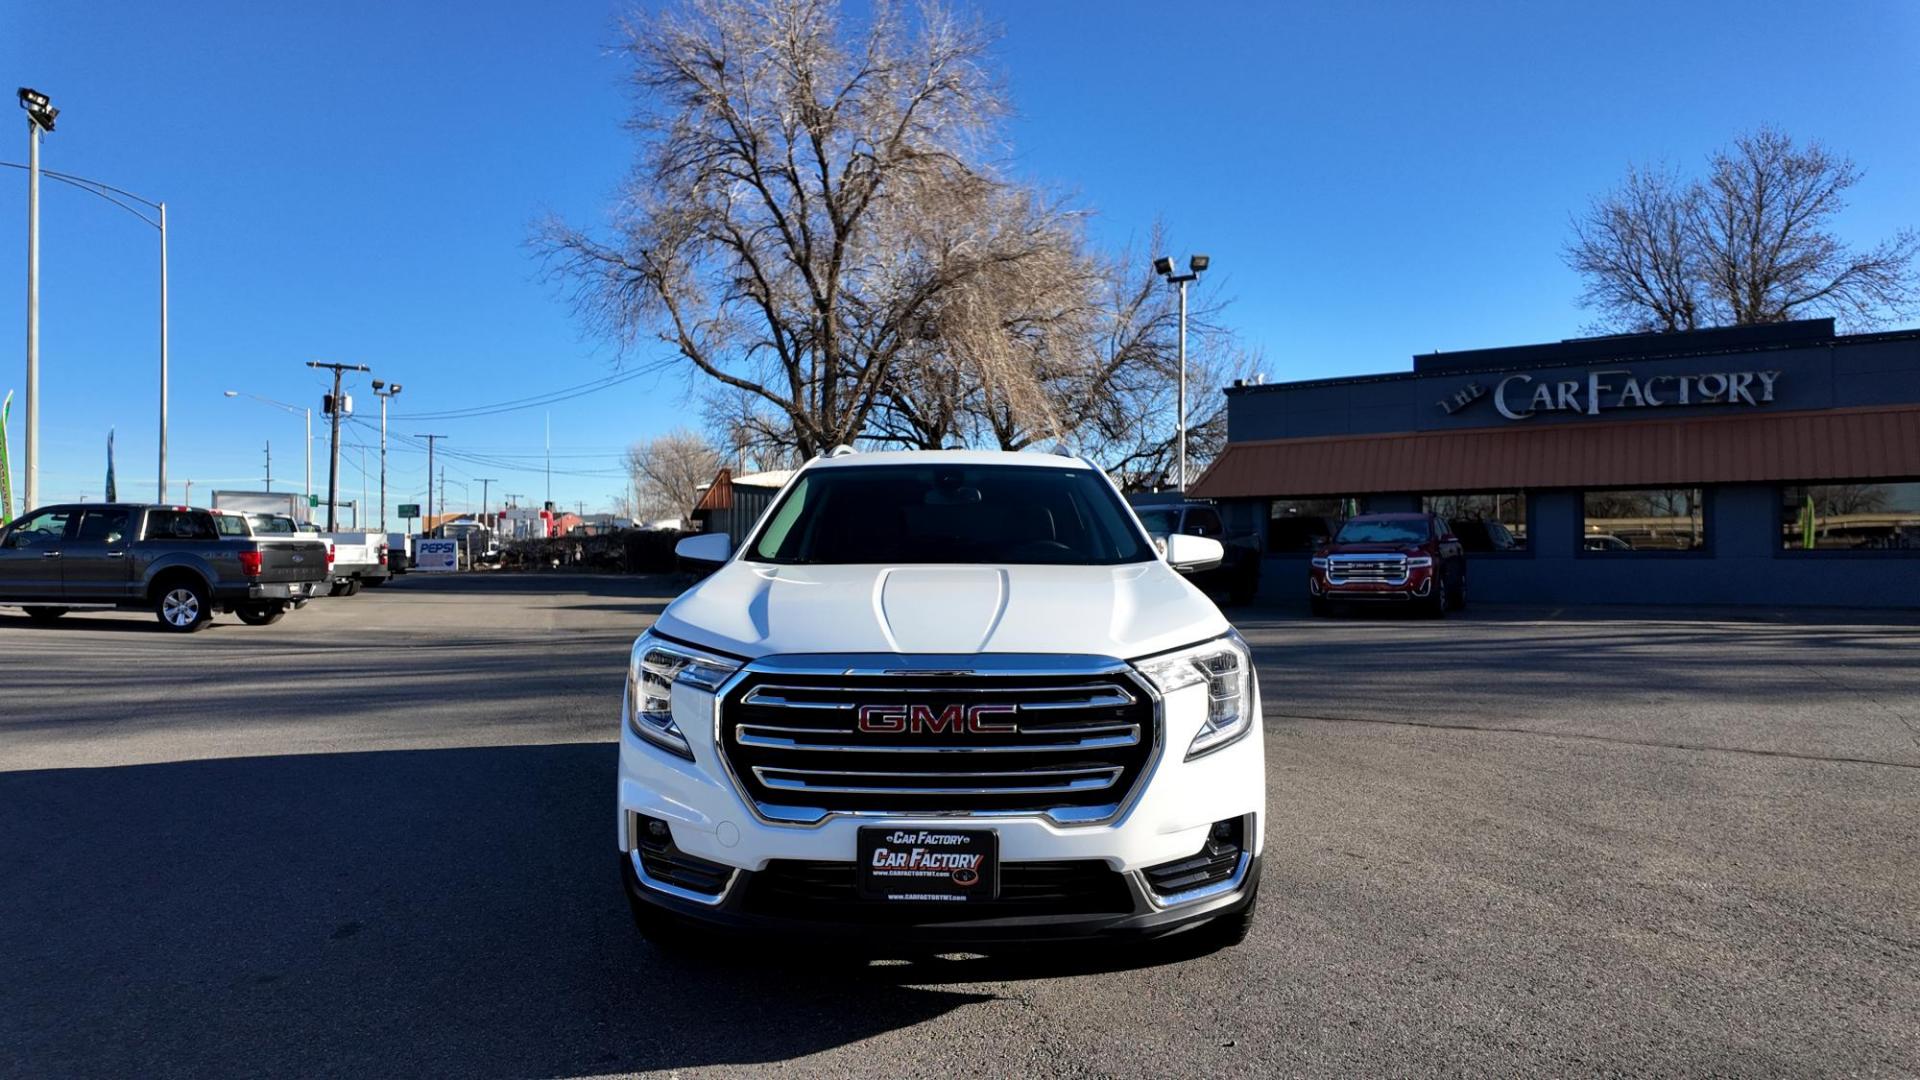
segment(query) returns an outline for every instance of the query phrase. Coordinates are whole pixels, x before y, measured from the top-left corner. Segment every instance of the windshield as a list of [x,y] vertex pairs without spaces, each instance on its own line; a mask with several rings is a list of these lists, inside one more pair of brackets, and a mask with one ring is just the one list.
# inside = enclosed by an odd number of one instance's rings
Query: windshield
[[1098,565],[1142,561],[1156,557],[1145,539],[1133,528],[1125,507],[1103,476],[1089,469],[1060,469],[1036,466],[927,465],[838,467],[813,471],[800,478],[773,511],[744,556],[753,561],[794,564],[935,563]]
[[1336,543],[1424,543],[1428,538],[1428,527],[1423,519],[1373,519],[1352,519],[1342,526],[1336,538]]

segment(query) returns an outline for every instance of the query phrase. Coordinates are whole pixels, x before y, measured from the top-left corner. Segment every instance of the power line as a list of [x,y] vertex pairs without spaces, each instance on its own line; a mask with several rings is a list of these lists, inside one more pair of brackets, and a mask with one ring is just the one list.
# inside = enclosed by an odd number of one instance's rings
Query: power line
[[640,368],[625,372],[620,372],[586,383],[523,398],[466,408],[423,413],[395,414],[392,419],[414,421],[460,419],[494,415],[545,406],[595,393],[633,380],[650,373],[646,368]]

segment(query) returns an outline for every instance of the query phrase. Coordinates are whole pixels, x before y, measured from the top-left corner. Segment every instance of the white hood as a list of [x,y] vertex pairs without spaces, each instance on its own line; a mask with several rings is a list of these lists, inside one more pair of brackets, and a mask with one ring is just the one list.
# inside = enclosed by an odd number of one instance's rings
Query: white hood
[[1226,632],[1229,624],[1207,597],[1161,561],[1108,566],[834,565],[778,565],[733,561],[672,603],[655,624],[662,634],[746,657],[800,653],[874,653],[919,654],[1019,653],[1088,654],[1129,659],[1191,644]]

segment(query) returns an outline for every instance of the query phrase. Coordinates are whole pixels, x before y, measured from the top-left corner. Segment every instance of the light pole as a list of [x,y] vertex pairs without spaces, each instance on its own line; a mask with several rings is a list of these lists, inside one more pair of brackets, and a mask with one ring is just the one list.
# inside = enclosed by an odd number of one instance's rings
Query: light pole
[[22,86],[18,91],[19,104],[27,112],[29,123],[28,249],[27,350],[24,480],[24,511],[36,509],[38,495],[38,448],[39,258],[39,183],[41,174],[39,156],[41,133],[53,131],[58,112],[45,94]]
[[246,397],[270,406],[297,414],[304,414],[306,423],[306,494],[310,502],[312,494],[312,453],[313,441],[311,423],[311,409],[291,405],[251,393],[232,390],[225,390],[224,396],[230,398]]
[[1187,458],[1186,357],[1187,289],[1209,266],[1209,256],[1197,254],[1189,258],[1189,273],[1175,274],[1172,258],[1162,256],[1153,261],[1154,272],[1162,275],[1169,284],[1177,286],[1179,294],[1179,368],[1177,414],[1177,472],[1178,490],[1184,493],[1187,486]]
[[[29,171],[29,258],[27,415],[26,426],[26,496],[30,506],[37,494],[38,376],[38,279],[39,257],[38,226],[39,179],[43,175],[108,200],[159,231],[159,282],[159,387],[157,501],[167,501],[168,418],[170,381],[168,235],[166,202],[157,202],[99,181],[39,168],[39,133],[52,131],[59,110],[50,105],[46,96],[24,87],[19,90],[20,103],[29,116],[31,139],[28,165],[0,161],[5,166]],[[152,217],[129,201],[152,211]]]
[[386,437],[388,400],[402,391],[402,384],[394,383],[389,385],[381,380],[372,380],[372,391],[380,398],[380,436],[379,457],[380,479],[380,530],[384,533],[387,529],[386,510],[387,512]]

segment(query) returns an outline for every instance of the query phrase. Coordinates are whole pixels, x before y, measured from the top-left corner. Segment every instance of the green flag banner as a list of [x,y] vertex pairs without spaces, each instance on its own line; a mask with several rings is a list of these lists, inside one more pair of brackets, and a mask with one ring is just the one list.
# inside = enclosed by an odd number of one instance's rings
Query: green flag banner
[[12,519],[12,494],[10,474],[10,464],[7,441],[10,407],[13,393],[10,389],[0,403],[0,524],[4,524]]

